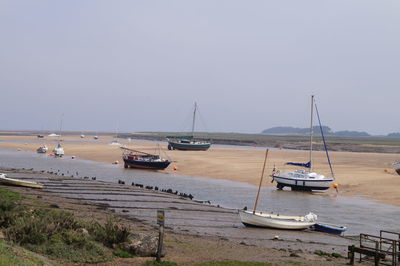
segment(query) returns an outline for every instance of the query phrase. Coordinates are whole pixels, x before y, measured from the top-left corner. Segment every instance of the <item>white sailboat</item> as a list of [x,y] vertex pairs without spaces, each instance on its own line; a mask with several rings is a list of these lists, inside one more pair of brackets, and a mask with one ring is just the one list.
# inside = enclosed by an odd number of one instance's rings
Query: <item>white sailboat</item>
[[257,194],[256,199],[254,206],[253,211],[249,211],[244,209],[239,211],[239,215],[242,223],[247,226],[265,227],[279,229],[284,229],[299,230],[308,228],[315,224],[317,219],[317,215],[310,212],[310,213],[304,216],[289,216],[277,214],[257,212],[256,210],[265,169],[266,162],[268,154],[268,149],[267,149],[265,157],[263,169]]
[[287,165],[291,165],[300,166],[306,169],[299,169],[294,171],[282,172],[278,170],[274,169],[272,175],[273,181],[277,182],[277,188],[282,189],[285,187],[289,187],[293,190],[301,190],[305,191],[320,190],[325,190],[330,188],[335,180],[334,175],[330,161],[329,155],[326,146],[325,139],[322,128],[321,123],[320,124],[322,138],[324,143],[325,149],[332,176],[333,177],[327,177],[321,174],[319,174],[313,171],[313,159],[312,155],[313,151],[313,115],[314,105],[316,110],[319,122],[320,122],[318,110],[315,104],[314,96],[312,94],[311,99],[311,115],[310,138],[310,142],[309,163],[296,163],[288,162]]
[[54,151],[52,151],[55,157],[60,157],[64,156],[64,150],[61,144],[61,136],[62,124],[63,116],[62,114],[60,125],[60,129],[58,141],[57,146],[52,150]]

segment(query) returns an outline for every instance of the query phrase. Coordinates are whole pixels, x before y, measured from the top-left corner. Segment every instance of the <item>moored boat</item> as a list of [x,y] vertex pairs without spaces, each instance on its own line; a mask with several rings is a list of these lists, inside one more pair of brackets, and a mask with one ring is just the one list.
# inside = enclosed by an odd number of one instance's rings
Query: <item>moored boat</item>
[[330,188],[334,182],[334,178],[330,178],[323,175],[301,169],[290,172],[282,172],[284,173],[275,172],[272,174],[273,180],[277,182],[277,188],[282,190],[285,186],[290,188],[293,190],[302,190],[306,191],[319,190],[326,190]]
[[317,219],[317,215],[310,213],[304,216],[288,216],[276,214],[257,212],[248,211],[244,210],[239,211],[240,218],[243,224],[247,226],[265,227],[270,228],[282,229],[299,230],[306,229],[314,225]]
[[20,186],[34,188],[43,188],[44,186],[45,185],[35,182],[31,181],[27,181],[18,179],[8,178],[5,173],[0,173],[0,183],[8,185]]
[[258,212],[256,210],[265,169],[266,162],[268,154],[268,150],[267,148],[264,163],[257,194],[254,206],[253,211],[248,211],[247,207],[244,209],[239,211],[239,215],[242,223],[246,226],[266,227],[271,228],[280,229],[299,230],[306,229],[310,227],[315,224],[317,219],[317,215],[311,212],[304,216],[290,216],[270,213],[266,213]]
[[[288,162],[285,164],[289,165],[298,166],[304,168],[292,171],[282,172],[274,168],[272,175],[272,182],[275,181],[278,189],[282,189],[285,187],[289,187],[293,190],[307,191],[318,190],[326,190],[330,188],[333,184],[335,180],[334,175],[323,132],[322,126],[319,115],[317,107],[315,103],[314,97],[312,94],[311,99],[311,114],[310,137],[310,142],[309,161],[305,163]],[[313,117],[314,105],[318,119],[325,150],[332,177],[328,177],[317,173],[313,171],[313,159],[312,155],[313,151]]]
[[167,159],[161,158],[159,155],[151,154],[123,147],[120,148],[124,150],[123,156],[124,164],[124,168],[150,169],[151,170],[163,170],[169,166],[171,162]]
[[55,148],[52,150],[54,151],[52,151],[55,157],[60,157],[64,156],[64,151],[63,146],[62,148],[60,141]]
[[324,232],[332,234],[340,235],[346,231],[347,229],[347,227],[330,224],[322,223],[317,223],[313,225],[313,229],[316,231]]
[[45,145],[40,146],[37,150],[36,149],[37,153],[46,153],[48,151],[48,147]]
[[212,143],[208,140],[196,140],[191,136],[169,136],[167,137],[168,145],[168,149],[171,150],[184,150],[201,151],[205,151],[209,149]]
[[195,126],[197,107],[197,103],[195,103],[194,108],[192,124],[192,128],[191,135],[189,136],[168,136],[166,137],[168,142],[168,150],[173,150],[194,151],[205,151],[209,149],[211,145],[211,141],[208,139],[195,139],[194,136]]

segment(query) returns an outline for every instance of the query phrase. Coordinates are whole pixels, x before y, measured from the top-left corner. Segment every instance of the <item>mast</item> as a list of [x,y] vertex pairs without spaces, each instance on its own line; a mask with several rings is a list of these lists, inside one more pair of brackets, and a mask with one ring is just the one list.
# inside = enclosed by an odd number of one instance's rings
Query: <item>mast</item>
[[58,143],[60,143],[61,137],[61,132],[62,128],[63,118],[64,114],[61,115],[60,127],[59,134]]
[[194,137],[195,121],[197,107],[197,103],[195,101],[194,108],[193,116],[192,127],[192,138]]
[[268,154],[268,150],[267,148],[264,161],[263,168],[261,176],[259,185],[257,194],[253,210],[253,214],[255,214],[257,205],[258,203],[259,195],[261,187],[264,174],[266,163],[267,158]]
[[314,99],[314,95],[311,95],[311,110],[310,127],[310,151],[309,156],[310,168],[310,172],[312,172],[313,165],[312,158],[313,140],[313,111]]

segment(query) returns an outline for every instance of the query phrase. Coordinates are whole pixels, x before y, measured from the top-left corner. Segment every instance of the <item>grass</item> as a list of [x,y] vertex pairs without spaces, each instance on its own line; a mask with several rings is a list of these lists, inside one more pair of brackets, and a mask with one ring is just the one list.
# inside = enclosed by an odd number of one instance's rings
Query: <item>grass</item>
[[[119,225],[117,221],[109,218],[104,225],[97,222],[89,223],[85,223],[76,219],[73,213],[52,208],[38,204],[33,204],[28,200],[23,201],[23,196],[9,190],[0,188],[0,228],[8,240],[29,250],[46,255],[50,258],[77,263],[97,263],[112,260],[113,256],[124,257],[132,257],[132,255],[119,249],[118,245],[128,240],[129,234],[129,228]],[[18,258],[11,253],[1,252],[3,254],[0,258],[0,265],[19,265]],[[20,265],[26,265],[22,261]]]
[[177,266],[178,264],[174,262],[166,261],[162,261],[158,262],[154,260],[155,261],[147,261],[142,265],[147,266]]
[[115,249],[113,252],[113,255],[121,258],[132,258],[136,256],[132,254],[123,250],[119,249]]
[[16,247],[6,243],[4,240],[0,240],[0,266],[5,266],[12,265],[19,266],[19,265],[23,266],[28,265],[26,266],[35,265],[45,265],[42,261],[35,257],[30,253],[25,250],[21,249],[23,248]]
[[264,262],[258,262],[240,261],[209,261],[211,262],[207,262],[196,264],[194,265],[199,266],[268,266],[272,265],[272,264]]

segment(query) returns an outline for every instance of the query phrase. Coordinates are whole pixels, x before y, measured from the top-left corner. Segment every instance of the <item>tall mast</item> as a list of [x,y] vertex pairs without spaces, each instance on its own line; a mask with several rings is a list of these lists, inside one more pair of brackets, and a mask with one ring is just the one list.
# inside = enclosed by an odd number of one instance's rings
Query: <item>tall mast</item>
[[194,108],[193,116],[192,127],[192,137],[194,137],[195,121],[197,107],[197,103],[195,101]]
[[59,136],[58,142],[60,143],[61,137],[61,132],[62,128],[63,118],[64,114],[62,114],[61,117],[60,125]]
[[262,172],[259,185],[258,190],[256,197],[255,203],[253,209],[253,214],[255,214],[258,203],[259,196],[262,183],[265,169],[268,153],[268,150],[267,148],[265,156],[264,161]]
[[314,99],[314,95],[311,95],[311,110],[310,127],[310,150],[309,157],[310,167],[310,171],[312,171],[313,165],[312,158],[313,140],[313,109]]

